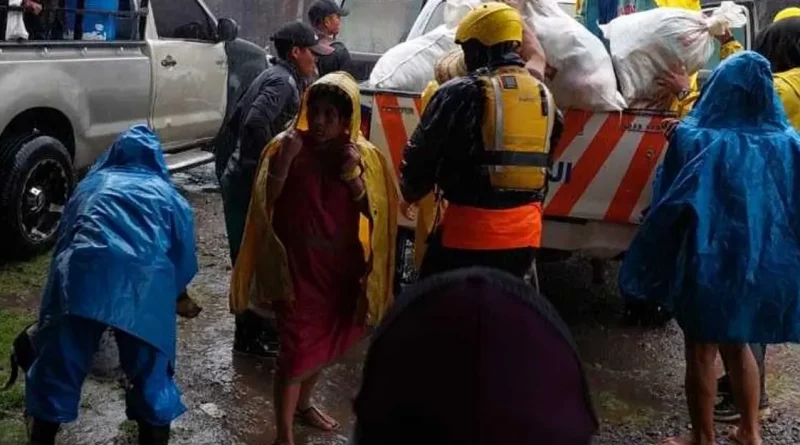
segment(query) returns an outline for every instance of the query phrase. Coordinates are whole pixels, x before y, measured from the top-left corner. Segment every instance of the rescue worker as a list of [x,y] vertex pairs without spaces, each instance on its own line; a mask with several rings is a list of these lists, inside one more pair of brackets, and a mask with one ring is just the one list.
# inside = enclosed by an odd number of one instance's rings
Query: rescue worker
[[101,337],[108,328],[113,329],[119,352],[120,363],[129,383],[126,400],[128,418],[138,423],[140,445],[166,445],[169,441],[170,423],[186,410],[174,377],[176,345],[176,297],[197,273],[193,213],[189,204],[171,183],[162,148],[155,134],[145,126],[136,126],[125,132],[95,164],[66,204],[58,238],[39,312],[38,331],[33,340],[37,356],[27,374],[26,401],[31,445],[53,445],[60,425],[74,421],[78,415],[82,383],[89,372]]
[[[800,8],[787,8],[776,15],[774,23],[759,33],[754,44],[754,50],[767,58],[771,65],[775,90],[781,100],[789,121],[794,128],[800,131]],[[737,421],[742,417],[733,398],[733,390],[730,383],[730,379],[727,374],[718,380],[718,393],[721,399],[714,408],[714,420],[722,422],[730,422]],[[767,416],[771,410],[766,392],[765,373],[766,344],[750,344],[760,373],[760,395],[759,409],[761,416]],[[691,89],[687,77],[666,72],[662,77],[674,93]],[[722,44],[721,59],[726,59],[744,48],[729,34],[720,38]],[[694,90],[682,109],[684,114],[689,112],[700,94]],[[669,124],[672,130],[678,121],[674,121]]]
[[[220,179],[230,251],[231,263],[235,264],[243,234],[251,193],[251,188],[262,150],[271,139],[285,129],[298,111],[301,94],[316,71],[316,56],[332,54],[333,49],[320,42],[314,30],[307,24],[294,22],[281,27],[272,38],[277,54],[272,66],[259,75],[239,101],[229,124],[238,128],[238,143]],[[276,357],[278,340],[274,321],[260,316],[251,311],[236,316],[236,328],[233,348],[235,352],[264,357]]]
[[518,50],[523,41],[523,23],[520,13],[509,5],[493,2],[480,5],[463,19],[456,32],[456,41],[462,48],[468,75],[448,81],[434,94],[406,147],[401,168],[401,191],[407,204],[415,204],[438,186],[448,206],[432,236],[420,270],[420,278],[451,269],[480,265],[502,269],[521,277],[527,273],[534,259],[535,248],[541,244],[542,206],[547,187],[547,169],[550,164],[550,148],[556,144],[561,132],[562,120],[548,89],[527,70]]
[[308,18],[310,23],[314,27],[321,42],[333,48],[332,54],[318,56],[317,63],[318,77],[322,77],[329,73],[340,71],[346,71],[351,59],[349,51],[344,44],[336,39],[340,32],[341,28],[341,18],[348,16],[348,11],[339,7],[336,3],[330,0],[319,0],[312,4],[308,12]]

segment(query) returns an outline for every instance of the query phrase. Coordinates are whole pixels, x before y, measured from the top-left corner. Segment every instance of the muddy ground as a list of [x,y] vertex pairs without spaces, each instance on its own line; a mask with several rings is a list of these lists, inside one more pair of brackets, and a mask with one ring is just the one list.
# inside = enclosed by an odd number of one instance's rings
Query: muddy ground
[[[595,403],[604,426],[595,442],[599,445],[653,444],[666,435],[685,431],[688,423],[683,394],[682,337],[674,324],[657,331],[619,326],[620,302],[615,290],[615,267],[609,268],[606,285],[592,285],[589,262],[581,258],[541,266],[542,286],[572,329],[586,366]],[[195,207],[201,271],[190,288],[193,295],[205,308],[197,320],[179,321],[179,346],[177,374],[189,411],[174,424],[173,443],[198,445],[237,444],[270,444],[273,437],[272,365],[232,356],[233,319],[227,312],[226,290],[230,274],[221,203],[209,168],[201,168],[175,176],[178,183]],[[115,375],[92,377],[85,384],[80,420],[64,429],[59,444],[106,445],[135,444],[135,426],[125,421],[123,395]],[[770,349],[768,361],[768,381],[773,410],[765,425],[766,444],[800,444],[800,346],[781,346]],[[0,264],[0,354],[5,354],[13,332],[33,317],[48,260],[46,256],[23,264]],[[300,445],[344,444],[351,425],[350,403],[359,382],[360,364],[367,344],[329,370],[317,396],[318,404],[345,424],[344,431],[330,436],[298,427]],[[0,393],[0,445],[22,445],[24,436],[20,416],[22,394],[19,385],[13,393]],[[0,356],[0,378],[5,376],[6,359]]]

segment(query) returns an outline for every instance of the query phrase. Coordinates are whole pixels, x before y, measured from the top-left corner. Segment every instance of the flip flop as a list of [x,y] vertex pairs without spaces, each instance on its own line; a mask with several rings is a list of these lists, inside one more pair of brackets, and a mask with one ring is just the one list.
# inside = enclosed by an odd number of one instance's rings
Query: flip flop
[[676,436],[678,437],[673,437],[665,439],[664,439],[657,444],[659,445],[691,445],[693,441],[689,440],[685,439],[687,438]]
[[[337,431],[341,426],[339,423],[325,414],[315,406],[313,405],[303,410],[299,409],[296,412],[296,416],[302,421],[310,426],[314,427],[327,432]],[[330,424],[324,419],[328,418],[333,422]]]

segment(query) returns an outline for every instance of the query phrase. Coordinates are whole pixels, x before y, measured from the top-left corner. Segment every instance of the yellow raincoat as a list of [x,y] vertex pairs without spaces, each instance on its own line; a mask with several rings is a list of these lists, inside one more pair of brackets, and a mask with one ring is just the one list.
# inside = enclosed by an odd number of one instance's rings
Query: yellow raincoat
[[[313,84],[309,90],[320,84],[332,85],[339,88],[349,96],[353,105],[350,134],[353,142],[360,151],[366,189],[369,215],[363,214],[360,219],[359,235],[368,267],[363,294],[359,301],[356,313],[369,325],[373,326],[380,322],[393,301],[393,285],[395,262],[398,198],[391,171],[378,149],[364,138],[360,131],[360,93],[357,83],[349,74],[338,72],[326,75]],[[281,149],[281,134],[266,146],[262,153],[255,179],[242,244],[232,275],[229,302],[231,311],[238,314],[249,308],[258,312],[270,307],[272,302],[294,300],[294,293],[285,248],[275,233],[272,223],[273,209],[267,203],[268,189],[267,183],[270,159]],[[302,131],[308,131],[306,92],[293,128]]]
[[[777,93],[783,104],[790,123],[794,128],[800,130],[800,68],[796,68],[785,72],[774,74],[774,85]],[[679,118],[685,117],[691,110],[699,96],[699,92],[695,86],[693,92],[682,101],[678,111]],[[723,60],[744,49],[738,42],[732,41],[722,47],[720,57]]]

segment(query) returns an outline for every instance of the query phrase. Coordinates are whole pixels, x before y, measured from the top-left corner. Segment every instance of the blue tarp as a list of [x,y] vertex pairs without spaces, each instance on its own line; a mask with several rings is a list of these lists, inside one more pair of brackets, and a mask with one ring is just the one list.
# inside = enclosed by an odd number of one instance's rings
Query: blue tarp
[[40,316],[40,330],[64,314],[81,316],[104,323],[141,339],[164,352],[174,363],[176,334],[176,298],[197,272],[192,209],[171,182],[158,137],[145,126],[136,126],[123,133],[97,161],[77,188],[65,207],[59,231],[59,235],[42,301]]
[[628,298],[656,300],[674,312],[687,337],[695,341],[777,343],[800,340],[800,168],[800,136],[791,128],[773,86],[769,62],[757,53],[744,52],[722,63],[709,79],[693,111],[675,130],[654,188],[654,202],[622,265],[619,282],[622,293]]

